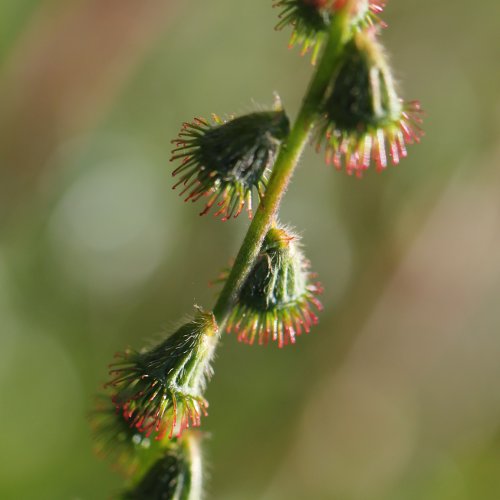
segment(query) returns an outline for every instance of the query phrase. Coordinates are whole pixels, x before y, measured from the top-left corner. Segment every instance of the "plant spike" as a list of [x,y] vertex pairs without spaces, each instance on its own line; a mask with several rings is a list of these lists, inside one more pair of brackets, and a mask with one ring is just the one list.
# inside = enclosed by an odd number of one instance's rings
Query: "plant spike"
[[383,23],[379,16],[385,5],[382,0],[281,0],[274,5],[283,8],[277,29],[292,25],[292,43],[302,43],[304,53],[311,49],[317,66],[293,126],[281,107],[224,120],[214,114],[211,121],[199,118],[184,124],[174,144],[171,161],[181,161],[173,173],[187,201],[208,198],[203,214],[213,209],[224,220],[238,216],[245,206],[252,217],[252,191],[258,192],[260,203],[231,269],[222,275],[223,286],[212,312],[197,311],[195,317],[158,345],[138,351],[127,349],[111,367],[106,399],[101,401],[91,417],[98,452],[111,458],[117,467],[132,475],[129,487],[122,497],[129,500],[200,500],[202,493],[202,469],[198,438],[189,427],[199,426],[208,404],[204,397],[206,383],[212,374],[211,362],[220,337],[219,328],[236,333],[240,342],[264,344],[273,339],[281,347],[295,342],[297,336],[317,322],[314,310],[323,308],[317,297],[322,289],[303,254],[296,236],[277,223],[280,203],[313,130],[318,149],[325,146],[327,161],[359,175],[375,160],[378,171],[386,167],[388,155],[396,165],[406,154],[406,144],[419,141],[422,134],[420,105],[415,101],[405,103],[399,99],[383,50],[376,37]]

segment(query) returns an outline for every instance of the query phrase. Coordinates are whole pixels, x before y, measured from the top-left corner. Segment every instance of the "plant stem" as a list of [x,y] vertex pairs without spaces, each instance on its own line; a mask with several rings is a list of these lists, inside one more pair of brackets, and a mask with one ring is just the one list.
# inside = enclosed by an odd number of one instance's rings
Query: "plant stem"
[[316,71],[311,81],[294,125],[287,139],[282,145],[274,166],[266,191],[265,197],[261,202],[245,237],[228,278],[215,306],[213,311],[221,331],[239,292],[259,253],[264,237],[275,219],[283,196],[294,172],[306,143],[332,76],[341,60],[344,45],[351,36],[348,9],[344,8],[336,14],[333,18],[327,42]]

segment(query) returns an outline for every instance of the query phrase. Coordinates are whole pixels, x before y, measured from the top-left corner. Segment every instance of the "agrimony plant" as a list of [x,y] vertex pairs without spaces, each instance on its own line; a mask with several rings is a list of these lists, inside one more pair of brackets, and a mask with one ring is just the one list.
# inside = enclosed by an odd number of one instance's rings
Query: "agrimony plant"
[[[280,203],[307,142],[314,142],[318,150],[324,149],[327,163],[360,177],[373,162],[377,171],[384,170],[389,163],[398,164],[407,154],[407,145],[419,141],[422,134],[420,104],[416,101],[405,101],[400,98],[379,35],[384,23],[379,17],[385,5],[382,0],[280,0],[273,5],[280,10],[277,29],[291,28],[292,34],[290,45],[301,44],[303,54],[311,50],[316,67],[293,127],[278,99],[272,109],[224,119],[214,114],[210,120],[198,117],[182,125],[172,151],[174,186],[189,201],[205,200],[201,214],[211,212],[225,220],[237,217],[245,207],[252,221],[232,266],[221,273],[219,280],[223,285],[212,311],[196,310],[193,318],[155,347],[139,350],[126,350],[110,368],[110,379],[92,417],[97,452],[108,457],[131,478],[123,499],[182,499],[197,500],[202,497],[203,468],[200,450],[201,434],[192,429],[199,426],[209,407],[203,393],[212,372],[211,362],[222,332],[234,333],[239,341],[249,344],[275,342],[280,348],[293,343],[316,324],[322,306],[317,297],[323,289],[312,272],[296,235],[277,221]],[[255,193],[261,201],[254,215],[252,206]]]

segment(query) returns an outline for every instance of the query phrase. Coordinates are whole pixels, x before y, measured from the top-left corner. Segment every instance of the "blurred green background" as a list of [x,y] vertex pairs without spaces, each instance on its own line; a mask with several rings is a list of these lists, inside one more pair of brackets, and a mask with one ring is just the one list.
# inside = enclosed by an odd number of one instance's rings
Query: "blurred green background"
[[[215,365],[215,375],[209,387],[210,415],[204,422],[210,499],[467,500],[500,499],[500,142],[499,0],[390,1],[383,18],[390,24],[383,34],[405,97],[420,99],[427,112],[424,140],[398,168],[356,180],[329,168],[311,150],[306,154],[285,199],[280,219],[296,227],[325,288],[320,326],[290,349],[248,347],[225,335]],[[191,312],[193,302],[210,308],[217,292],[206,285],[236,252],[249,222],[243,216],[230,224],[197,215],[201,206],[184,205],[171,188],[170,143],[182,122],[196,115],[239,113],[272,103],[272,91],[278,90],[290,115],[294,117],[311,73],[309,60],[286,48],[289,33],[275,33],[276,13],[270,1],[66,0],[3,0],[0,4],[0,350],[0,499],[105,499],[123,487],[122,479],[93,455],[87,416],[114,352],[130,345],[138,348]]]

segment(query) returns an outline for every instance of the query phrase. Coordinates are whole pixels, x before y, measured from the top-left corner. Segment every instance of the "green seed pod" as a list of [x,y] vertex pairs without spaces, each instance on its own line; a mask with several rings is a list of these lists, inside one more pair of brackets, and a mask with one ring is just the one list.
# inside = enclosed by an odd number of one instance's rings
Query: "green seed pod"
[[[301,56],[312,50],[312,65],[316,64],[319,54],[331,25],[332,18],[342,9],[346,8],[348,2],[344,0],[280,0],[272,6],[282,8],[279,16],[280,20],[274,29],[280,30],[287,26],[292,26],[293,31],[289,43],[289,49],[297,45],[302,45]],[[359,0],[350,4],[350,21],[354,30],[358,30],[380,26],[384,27],[385,23],[378,16],[384,9],[385,4],[384,0]]]
[[182,186],[181,195],[188,193],[185,201],[196,201],[204,196],[209,198],[205,208],[200,215],[208,213],[214,204],[217,204],[216,216],[221,216],[223,220],[239,216],[246,203],[249,216],[252,217],[252,192],[255,187],[260,198],[263,198],[267,181],[266,170],[272,166],[282,140],[289,135],[289,119],[281,108],[279,110],[253,113],[225,121],[213,114],[213,123],[197,117],[192,123],[184,123],[178,138],[172,142],[177,146],[172,152],[171,160],[183,159],[181,165],[174,170],[173,176],[182,174],[174,187]]
[[304,331],[309,332],[312,325],[317,323],[317,317],[311,306],[321,311],[322,307],[316,296],[322,292],[321,284],[312,281],[315,277],[309,270],[309,263],[302,254],[297,237],[282,228],[272,227],[267,234],[256,262],[241,290],[237,301],[227,323],[227,332],[236,332],[240,341],[251,344],[257,339],[259,344],[266,344],[270,339],[277,342],[280,348],[290,343],[295,343],[296,337]]
[[352,26],[357,30],[372,29],[379,27],[385,28],[388,25],[378,16],[383,12],[386,3],[385,0],[334,0],[330,3],[332,4],[331,9],[333,13],[339,12],[341,10],[347,8],[349,9],[350,18]]
[[302,45],[301,56],[312,50],[312,63],[315,64],[329,28],[331,11],[327,8],[328,0],[283,0],[274,4],[274,7],[284,8],[279,15],[280,20],[274,29],[280,30],[289,25],[291,25],[293,29],[289,44],[289,48],[293,48],[296,44]]
[[202,496],[202,473],[200,443],[198,436],[187,434],[181,440],[171,441],[167,450],[162,457],[158,459],[134,487],[122,495],[122,500],[200,500]]
[[153,434],[157,440],[161,440],[167,433],[170,439],[174,434],[179,436],[186,427],[199,426],[201,415],[207,413],[208,404],[203,395],[207,380],[213,374],[210,364],[216,344],[218,329],[213,314],[199,311],[194,319],[181,327],[163,342],[150,350],[143,352],[129,350],[119,356],[124,360],[113,364],[110,373],[113,378],[106,386],[113,388],[112,400],[116,408],[123,416],[127,423],[148,437]]
[[120,472],[128,476],[136,474],[151,464],[164,453],[166,440],[159,441],[147,437],[125,419],[122,412],[115,407],[108,396],[99,395],[96,408],[90,415],[90,420],[94,441],[94,450],[99,457],[109,459],[114,467]]
[[422,122],[420,104],[416,101],[406,103],[398,98],[391,71],[381,47],[371,34],[360,31],[346,47],[343,62],[333,81],[333,89],[324,104],[317,131],[317,150],[324,142],[326,151],[326,163],[332,163],[339,169],[344,165],[349,174],[355,173],[359,175],[370,166],[372,158],[379,171],[387,167],[387,143],[393,164],[398,164],[400,159],[407,156],[406,143],[419,142],[422,132],[420,126]]

